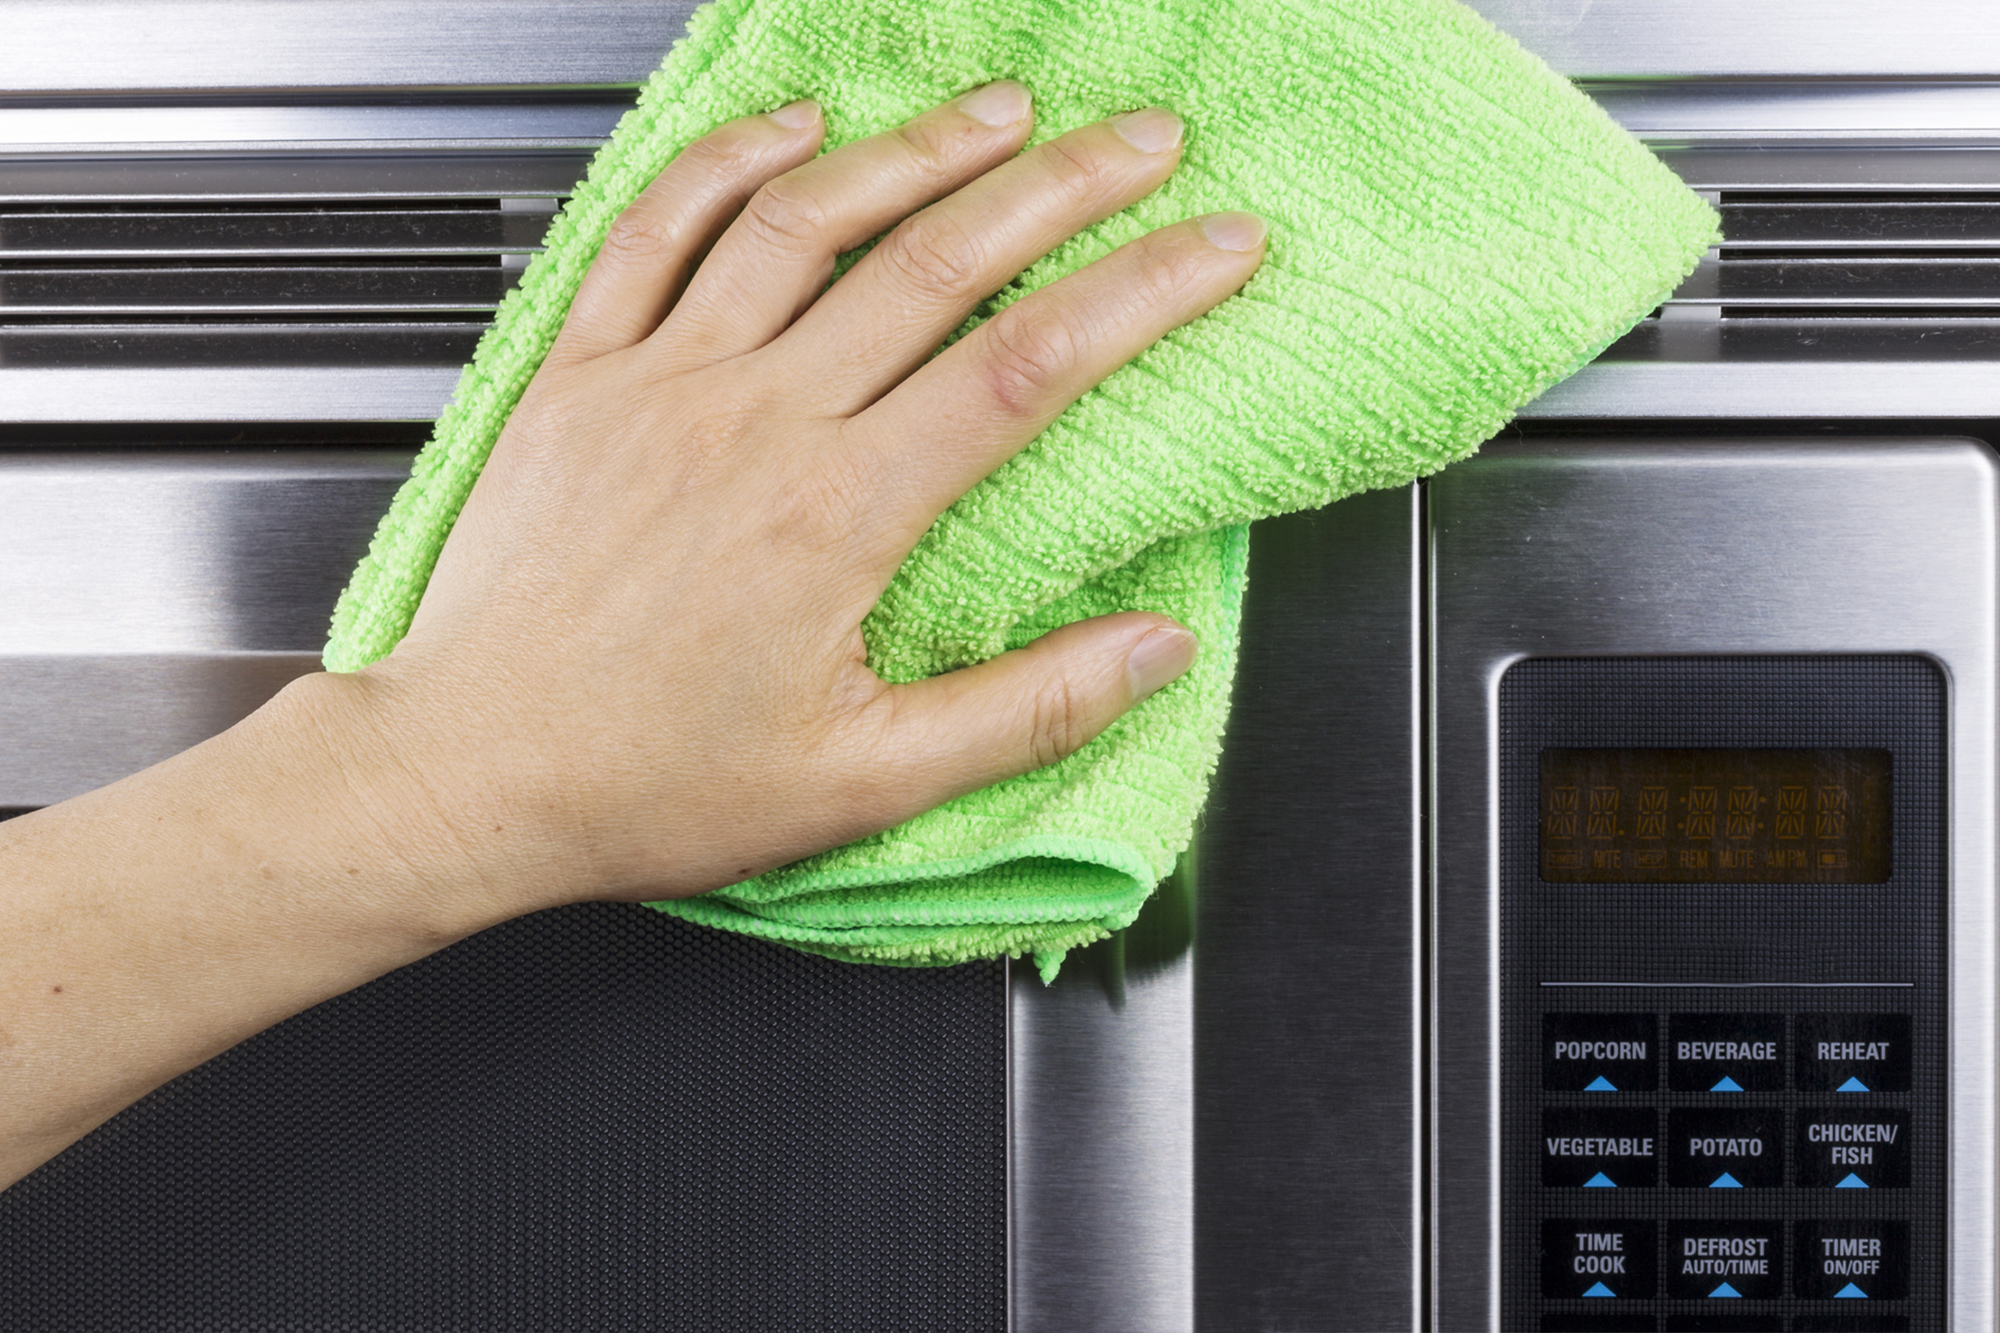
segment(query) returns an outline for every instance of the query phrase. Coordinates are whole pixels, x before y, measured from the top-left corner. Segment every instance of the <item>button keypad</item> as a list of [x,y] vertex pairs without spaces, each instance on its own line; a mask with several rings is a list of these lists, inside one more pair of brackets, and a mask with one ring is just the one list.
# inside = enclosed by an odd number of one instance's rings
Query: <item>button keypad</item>
[[[1540,1288],[1543,1299],[1562,1303],[1543,1315],[1543,1328],[1607,1328],[1633,1318],[1656,1320],[1647,1327],[1712,1330],[1867,1326],[1908,1318],[1886,1302],[1905,1300],[1911,1285],[1910,1221],[1878,1212],[1865,1191],[1909,1191],[1916,1156],[1908,1094],[1914,1070],[1911,1017],[1901,1013],[1728,1012],[1612,1013],[1573,1011],[1542,1015],[1541,1184],[1578,1201],[1601,1189],[1614,1217],[1576,1216],[1558,1203],[1540,1222]],[[1829,1303],[1787,1315],[1793,1301]],[[1894,1215],[1898,1194],[1880,1197]]]

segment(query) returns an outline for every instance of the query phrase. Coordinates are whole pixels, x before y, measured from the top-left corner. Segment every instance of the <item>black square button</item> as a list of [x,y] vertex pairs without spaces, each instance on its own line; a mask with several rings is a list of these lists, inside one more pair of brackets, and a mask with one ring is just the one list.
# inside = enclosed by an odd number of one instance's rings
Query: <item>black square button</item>
[[1611,1219],[1549,1219],[1542,1222],[1542,1295],[1552,1299],[1595,1298],[1648,1299],[1655,1295],[1657,1223],[1649,1220]]
[[1911,1017],[1906,1014],[1870,1013],[1820,1013],[1799,1015],[1796,1053],[1797,1085],[1801,1090],[1848,1093],[1909,1091],[1912,1082]]
[[1737,1298],[1772,1299],[1781,1297],[1782,1225],[1779,1221],[1709,1220],[1677,1220],[1669,1224],[1667,1259],[1667,1296],[1678,1299],[1728,1300]]
[[1863,1221],[1843,1220],[1798,1223],[1793,1274],[1794,1294],[1803,1299],[1895,1300],[1906,1296],[1909,1283],[1909,1223],[1898,1220]]
[[1621,1188],[1650,1187],[1656,1183],[1656,1113],[1650,1109],[1582,1109],[1548,1109],[1543,1112],[1542,1183],[1550,1187]]
[[1874,1188],[1908,1188],[1910,1177],[1910,1114],[1904,1110],[1844,1107],[1805,1109],[1799,1113],[1795,1147],[1798,1165],[1797,1184],[1805,1188],[1869,1189]]
[[1656,1036],[1658,1019],[1652,1014],[1604,1013],[1552,1013],[1543,1015],[1543,1086],[1545,1090],[1602,1092],[1653,1091],[1657,1088]]
[[1683,1091],[1742,1092],[1783,1091],[1785,1076],[1783,1053],[1784,1023],[1783,1014],[1678,1014],[1670,1017],[1668,1048],[1670,1088]]
[[1782,1111],[1771,1108],[1677,1109],[1669,1112],[1668,1150],[1670,1186],[1723,1189],[1779,1187],[1783,1179]]

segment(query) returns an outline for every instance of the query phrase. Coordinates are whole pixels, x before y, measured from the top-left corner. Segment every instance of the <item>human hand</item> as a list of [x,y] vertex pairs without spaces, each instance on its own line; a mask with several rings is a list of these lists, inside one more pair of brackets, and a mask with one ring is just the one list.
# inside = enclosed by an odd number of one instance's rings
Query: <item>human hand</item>
[[[1162,617],[1130,613],[1067,627],[1018,652],[929,681],[891,687],[868,671],[859,626],[900,562],[940,512],[1119,364],[1241,286],[1262,257],[1262,225],[1235,213],[1165,228],[1016,303],[935,357],[976,303],[1067,236],[1153,190],[1177,163],[1179,122],[1156,110],[1081,129],[1021,155],[1030,125],[1024,90],[1003,83],[814,161],[824,130],[807,104],[729,124],[680,155],[615,227],[450,535],[410,633],[392,655],[356,675],[307,675],[228,732],[117,783],[0,826],[0,1189],[158,1084],[270,1024],[507,917],[567,900],[692,895],[891,825],[955,795],[1066,755],[1192,662],[1193,638]],[[829,290],[835,256],[896,228]]]
[[[1020,152],[1032,126],[1027,90],[1006,81],[975,91],[900,128],[815,159],[824,127],[810,102],[729,124],[687,149],[619,220],[457,522],[408,636],[390,657],[358,674],[305,681],[347,736],[368,737],[422,799],[392,785],[375,793],[386,841],[472,862],[500,914],[581,898],[651,899],[699,893],[892,825],[957,795],[1064,757],[1193,661],[1193,637],[1163,617],[1133,613],[1073,625],[996,660],[918,684],[888,686],[867,668],[859,626],[904,557],[940,512],[1128,358],[1237,290],[1262,260],[1262,225],[1233,213],[1164,228],[1014,305],[935,357],[976,304],[1067,237],[1152,192],[1178,165],[1181,124],[1164,110],[1139,111]],[[890,233],[829,290],[837,255]]]

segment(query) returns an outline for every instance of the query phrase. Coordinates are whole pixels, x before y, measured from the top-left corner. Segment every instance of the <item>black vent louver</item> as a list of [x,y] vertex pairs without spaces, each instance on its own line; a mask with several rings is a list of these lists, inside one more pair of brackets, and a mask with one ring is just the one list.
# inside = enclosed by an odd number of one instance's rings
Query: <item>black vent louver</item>
[[559,199],[528,197],[271,200],[222,197],[192,201],[76,200],[0,204],[0,364],[16,367],[291,366],[381,363],[454,367],[466,360],[497,305],[540,246]]
[[1676,294],[1670,306],[1713,305],[1722,319],[2000,319],[2000,193],[1931,191],[1904,193],[1795,192],[1719,191],[1725,243]]

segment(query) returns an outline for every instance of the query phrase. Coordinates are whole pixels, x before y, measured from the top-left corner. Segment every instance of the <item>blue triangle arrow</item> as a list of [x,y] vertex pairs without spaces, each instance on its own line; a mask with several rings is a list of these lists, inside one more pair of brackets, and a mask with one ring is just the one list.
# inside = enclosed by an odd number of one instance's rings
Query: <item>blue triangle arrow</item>
[[1867,1298],[1867,1293],[1854,1284],[1850,1282],[1846,1287],[1835,1293],[1835,1298]]
[[1592,1297],[1615,1297],[1616,1293],[1607,1287],[1600,1281],[1584,1292],[1583,1296],[1587,1298]]
[[1856,1077],[1850,1077],[1846,1082],[1839,1086],[1836,1091],[1845,1093],[1866,1092],[1871,1090]]
[[1840,1182],[1834,1188],[1859,1189],[1865,1189],[1869,1188],[1868,1184],[1854,1173],[1850,1173]]
[[1709,1294],[1709,1298],[1740,1298],[1742,1294],[1725,1281]]
[[1744,1188],[1729,1172],[1725,1172],[1710,1184],[1709,1188]]
[[1603,1076],[1598,1076],[1582,1090],[1595,1092],[1614,1091],[1619,1090]]
[[1611,1180],[1600,1171],[1584,1184],[1584,1188],[1616,1188],[1616,1182]]
[[1744,1090],[1731,1076],[1724,1075],[1716,1084],[1711,1087],[1710,1092],[1739,1092]]

